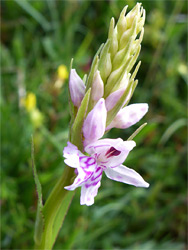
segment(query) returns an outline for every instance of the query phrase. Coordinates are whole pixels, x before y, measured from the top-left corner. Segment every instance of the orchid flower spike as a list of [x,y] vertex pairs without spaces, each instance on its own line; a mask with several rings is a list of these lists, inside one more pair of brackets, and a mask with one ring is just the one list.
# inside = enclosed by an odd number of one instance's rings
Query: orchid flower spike
[[105,172],[106,176],[111,179],[117,181],[138,187],[143,187],[147,188],[149,185],[137,172],[129,168],[122,165],[129,153],[136,145],[134,141],[124,141],[120,138],[116,139],[102,139],[90,144],[85,147],[85,150],[90,156],[85,155],[74,145],[69,142],[68,143],[67,147],[64,148],[63,156],[65,157],[65,163],[69,166],[75,169],[77,176],[74,181],[72,185],[64,187],[68,190],[74,190],[78,187],[81,187],[81,191],[80,204],[89,206],[94,203],[94,197],[98,194],[98,189],[101,184],[101,180],[103,172]]
[[[107,42],[100,47],[94,58],[89,74],[82,80],[73,68],[70,73],[69,86],[71,100],[73,105],[70,105],[71,109],[70,140],[65,148],[63,152],[64,160],[67,165],[75,170],[76,177],[74,181],[71,185],[64,187],[68,190],[74,190],[78,187],[81,187],[81,196],[80,201],[81,205],[92,205],[101,183],[102,175],[104,171],[106,175],[110,179],[139,187],[148,187],[149,185],[138,173],[131,169],[122,165],[129,153],[136,145],[133,140],[125,141],[119,138],[117,139],[101,139],[106,131],[114,127],[125,129],[135,124],[145,115],[148,110],[148,105],[144,103],[134,104],[127,106],[133,94],[138,82],[135,78],[141,63],[139,62],[132,71],[139,55],[144,31],[145,11],[141,5],[141,3],[137,3],[133,10],[126,15],[127,5],[122,11],[116,25],[113,17],[111,20]],[[130,138],[136,136],[134,132]]]

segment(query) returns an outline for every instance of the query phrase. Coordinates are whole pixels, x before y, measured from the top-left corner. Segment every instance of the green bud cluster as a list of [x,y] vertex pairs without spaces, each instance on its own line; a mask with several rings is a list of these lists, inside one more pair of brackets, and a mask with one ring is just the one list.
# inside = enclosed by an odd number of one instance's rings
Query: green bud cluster
[[105,98],[115,91],[126,86],[133,92],[137,84],[137,80],[134,80],[140,65],[140,61],[138,64],[133,72],[134,73],[130,73],[132,69],[135,64],[140,52],[142,39],[143,39],[145,16],[145,11],[141,5],[141,3],[137,3],[135,7],[126,15],[126,11],[128,6],[125,6],[121,13],[118,21],[116,25],[113,17],[111,20],[108,34],[108,38],[105,44],[102,45],[94,58],[89,75],[87,81],[86,89],[92,88],[92,84],[95,72],[98,70],[104,84],[104,98]]

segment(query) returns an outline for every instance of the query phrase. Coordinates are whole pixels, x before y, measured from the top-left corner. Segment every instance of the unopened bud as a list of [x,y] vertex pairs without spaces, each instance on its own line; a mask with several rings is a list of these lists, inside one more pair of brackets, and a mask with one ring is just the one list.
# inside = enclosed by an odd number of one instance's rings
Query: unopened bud
[[104,91],[104,85],[100,75],[100,72],[97,70],[95,73],[92,85],[91,94],[92,100],[96,102],[101,98],[103,97]]
[[69,83],[69,87],[71,99],[74,105],[74,106],[79,107],[84,96],[85,92],[85,86],[83,81],[76,72],[76,70],[75,69],[71,69]]

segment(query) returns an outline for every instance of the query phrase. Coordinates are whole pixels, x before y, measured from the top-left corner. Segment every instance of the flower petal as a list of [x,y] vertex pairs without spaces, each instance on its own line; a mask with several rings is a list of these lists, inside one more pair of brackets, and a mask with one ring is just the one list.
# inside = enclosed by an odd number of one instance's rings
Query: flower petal
[[89,181],[82,186],[81,191],[80,203],[81,205],[85,205],[89,206],[93,204],[94,202],[94,197],[97,195],[98,191],[99,186],[100,188],[101,183],[102,173],[103,171],[99,166],[96,171],[89,180]]
[[85,92],[85,86],[83,80],[80,78],[75,69],[71,69],[69,83],[69,87],[71,99],[74,105],[74,106],[79,107],[84,96]]
[[107,112],[105,107],[105,103],[103,98],[101,98],[97,103],[94,108],[90,111],[85,120],[83,126],[84,144],[84,146],[96,141],[104,135],[106,123]]
[[125,91],[125,88],[120,88],[122,89],[119,89],[113,92],[106,98],[105,103],[107,111],[109,111],[115,106],[117,102],[121,97]]
[[97,195],[98,191],[99,186],[100,188],[101,183],[99,182],[94,186],[86,187],[86,185],[83,185],[81,189],[81,191],[80,204],[83,205],[92,206],[90,205],[94,204],[94,197]]
[[92,172],[86,172],[84,171],[80,168],[76,169],[78,170],[78,175],[75,179],[72,185],[63,187],[68,190],[74,190],[78,187],[83,185],[83,183],[87,181],[92,174]]
[[103,97],[104,91],[104,84],[100,75],[100,71],[97,70],[94,76],[94,79],[92,83],[91,95],[92,99],[96,102],[101,98]]
[[63,157],[66,158],[64,161],[66,164],[67,165],[73,168],[77,168],[79,165],[79,155],[82,154],[78,149],[76,146],[69,142],[67,143],[67,147],[64,148],[63,153]]
[[144,180],[137,172],[132,169],[129,168],[124,166],[125,165],[121,165],[117,167],[112,169],[113,168],[107,168],[105,171],[105,175],[106,173],[107,177],[113,180],[125,183],[131,185],[133,185],[137,187],[145,187],[145,188],[149,187],[149,184],[146,182]]
[[86,147],[85,146],[85,151],[89,154],[94,157],[94,155],[97,159],[98,164],[99,164],[105,168],[106,167],[113,167],[111,168],[118,166],[124,162],[129,153],[136,145],[137,144],[133,141],[123,141],[123,140],[119,138],[117,139],[102,139],[90,144]]
[[[109,111],[114,108],[114,107],[119,100],[122,96],[128,87],[129,86],[129,82],[130,74],[125,73],[123,79],[122,79],[120,84],[118,88],[118,89],[113,92],[106,98],[105,102],[107,111]],[[122,105],[122,108],[125,104],[129,99],[131,95],[132,89],[132,87],[130,87],[130,89],[128,93],[127,92],[127,96]]]
[[82,185],[85,181],[85,184],[87,181],[93,174],[96,171],[97,167],[96,160],[92,157],[86,156],[79,151],[77,147],[71,143],[69,141],[67,144],[67,148],[66,146],[63,151],[63,155],[66,159],[64,161],[67,165],[73,168],[76,168],[77,176],[74,181],[72,185],[64,187],[68,190],[73,190],[78,187]]
[[[79,164],[77,166],[77,172],[78,174],[74,181],[72,185],[64,187],[68,190],[73,190],[78,187],[88,182],[89,178],[92,177],[91,180],[93,179],[93,175],[94,175],[97,169],[97,165],[95,159],[92,157],[86,156],[84,155],[79,157]],[[73,156],[70,157],[74,158]]]
[[108,130],[114,127],[124,129],[129,127],[135,124],[136,123],[147,113],[148,109],[148,104],[144,103],[140,103],[142,104],[134,104],[127,106],[119,111],[118,113],[112,122],[106,129],[107,130]]

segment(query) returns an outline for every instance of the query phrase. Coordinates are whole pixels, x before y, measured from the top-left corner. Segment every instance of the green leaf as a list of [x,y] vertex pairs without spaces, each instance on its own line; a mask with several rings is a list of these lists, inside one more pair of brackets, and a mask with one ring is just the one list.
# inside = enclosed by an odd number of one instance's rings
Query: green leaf
[[103,47],[102,50],[100,54],[99,64],[98,65],[99,71],[101,71],[101,68],[103,70],[105,66],[104,65],[107,54],[109,52],[110,44],[110,40],[109,38]]
[[115,20],[112,16],[110,23],[108,35],[108,39],[112,39],[111,40],[113,39],[114,29],[115,24]]
[[148,124],[146,123],[142,124],[130,137],[126,140],[129,141],[127,140],[132,140],[143,128]]
[[64,197],[63,201],[59,210],[56,216],[53,227],[52,238],[52,244],[54,244],[58,235],[59,232],[62,226],[66,215],[69,209],[69,207],[73,198],[73,197],[75,193],[76,192],[70,191],[68,191]]
[[131,76],[130,81],[135,79],[137,73],[140,67],[141,63],[141,61],[139,61],[136,67],[135,68],[135,69]]
[[120,47],[119,50],[115,56],[114,57],[113,66],[113,70],[115,70],[120,67],[121,67],[121,65],[125,64],[130,56],[131,55],[132,55],[131,51],[133,48],[133,46],[135,38],[136,31],[136,27],[137,21],[136,23],[136,18],[135,18],[132,26],[129,32],[129,36],[127,38],[127,35],[123,36],[122,37],[120,41],[121,44],[123,44],[123,46],[120,50]]
[[59,231],[62,225],[73,197],[75,193],[74,191],[68,191],[63,187],[70,185],[71,181],[75,174],[74,169],[67,166],[66,166],[63,173],[53,189],[50,194],[44,206],[43,211],[44,216],[45,220],[45,225],[42,237],[40,244],[36,244],[36,249],[52,249],[53,246],[57,237]]
[[56,148],[60,156],[61,154],[62,156],[62,145],[50,131],[44,127],[41,127],[40,130],[41,134],[52,144],[54,148]]
[[159,144],[163,144],[162,145],[166,143],[169,139],[178,129],[187,125],[187,119],[185,118],[181,118],[177,120],[170,125],[167,129],[162,136],[160,141]]
[[75,61],[78,62],[80,61],[80,57],[81,58],[85,55],[85,51],[87,51],[90,45],[93,40],[94,34],[90,31],[88,31],[88,32],[84,39],[82,43],[79,47],[78,51],[76,53],[75,57]]
[[129,57],[126,63],[119,68],[112,72],[109,77],[106,84],[105,88],[105,92],[104,97],[105,98],[109,95],[114,91],[118,89],[119,87],[119,85],[124,76],[124,75],[127,71],[127,68],[132,58],[132,57],[133,56]]
[[86,85],[86,91],[90,88],[93,80],[94,74],[97,69],[99,61],[99,57],[98,56],[102,49],[104,45],[105,44],[101,44],[101,45],[96,54],[94,58],[91,66],[90,73],[89,73]]
[[38,197],[37,214],[36,218],[35,227],[34,240],[36,244],[40,244],[41,239],[44,227],[44,219],[43,210],[42,193],[42,188],[38,177],[36,168],[34,160],[34,147],[33,136],[31,139],[31,154],[32,166],[34,178],[35,183]]
[[[99,61],[99,69],[101,77],[105,85],[106,81],[106,80],[110,74],[112,69],[111,55],[112,54],[108,53],[104,56],[104,53],[101,57]],[[108,46],[109,47],[110,47],[110,42]],[[109,50],[109,48],[107,49]]]
[[53,38],[49,37],[45,37],[42,41],[43,46],[46,53],[49,57],[50,58],[52,58],[50,59],[54,61],[58,60],[58,53],[55,48],[54,45],[54,43]]
[[132,69],[134,65],[135,64],[138,57],[140,53],[141,47],[141,45],[138,45],[137,50],[136,48],[135,53],[131,59],[131,60],[127,68],[127,72],[130,72]]
[[91,88],[89,88],[82,101],[78,111],[72,127],[71,132],[71,142],[75,145],[81,150],[83,149],[82,138],[82,128],[85,117],[87,110],[90,96],[91,90]]

